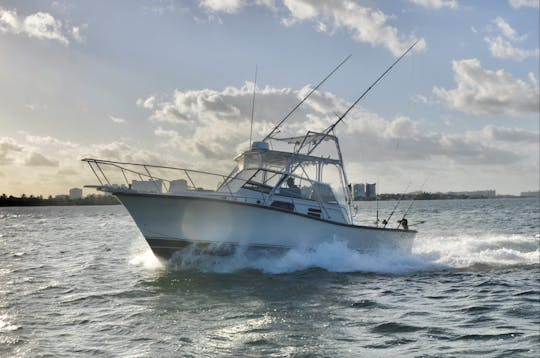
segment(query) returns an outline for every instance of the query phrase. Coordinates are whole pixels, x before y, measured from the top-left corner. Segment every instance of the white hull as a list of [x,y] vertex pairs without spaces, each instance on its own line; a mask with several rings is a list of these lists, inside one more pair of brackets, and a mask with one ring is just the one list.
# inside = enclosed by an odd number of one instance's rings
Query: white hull
[[264,206],[235,202],[208,197],[141,194],[116,192],[115,194],[128,210],[152,249],[157,256],[168,258],[176,251],[190,244],[202,246],[213,245],[277,248],[285,249],[298,247],[303,248],[315,247],[321,243],[336,240],[345,240],[350,248],[363,251],[377,250],[383,248],[410,251],[416,232],[412,230],[406,231],[335,223]]

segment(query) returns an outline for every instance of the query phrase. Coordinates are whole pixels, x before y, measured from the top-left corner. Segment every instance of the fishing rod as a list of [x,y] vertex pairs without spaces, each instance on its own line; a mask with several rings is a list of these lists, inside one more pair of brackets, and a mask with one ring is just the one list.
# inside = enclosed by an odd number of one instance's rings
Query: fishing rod
[[345,63],[353,55],[349,55],[339,63],[325,78],[318,83],[316,87],[315,87],[287,114],[272,130],[262,141],[267,141],[273,134],[277,132],[279,127],[302,105],[313,93]]
[[[426,183],[428,179],[428,177],[427,176],[416,195],[414,196],[406,210],[403,215],[401,220],[398,221],[398,224],[399,222],[397,229],[401,225],[402,221],[403,220],[405,219],[414,202],[422,191],[422,190]],[[424,221],[420,223],[424,223],[426,221]],[[409,226],[411,226],[410,224]]]
[[388,218],[382,222],[384,226],[382,227],[384,228],[386,227],[394,213],[398,206],[401,201],[405,195],[411,183],[410,180],[405,189],[405,190],[401,195],[394,207]]

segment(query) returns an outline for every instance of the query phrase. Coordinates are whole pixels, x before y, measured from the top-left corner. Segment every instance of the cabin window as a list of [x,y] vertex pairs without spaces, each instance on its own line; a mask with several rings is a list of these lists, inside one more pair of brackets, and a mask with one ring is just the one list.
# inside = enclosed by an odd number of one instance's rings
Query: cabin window
[[294,207],[295,208],[293,203],[281,201],[273,201],[270,206],[276,208],[283,210],[290,211],[294,211]]
[[320,218],[321,216],[321,209],[317,208],[308,208],[308,216],[317,217],[315,218]]

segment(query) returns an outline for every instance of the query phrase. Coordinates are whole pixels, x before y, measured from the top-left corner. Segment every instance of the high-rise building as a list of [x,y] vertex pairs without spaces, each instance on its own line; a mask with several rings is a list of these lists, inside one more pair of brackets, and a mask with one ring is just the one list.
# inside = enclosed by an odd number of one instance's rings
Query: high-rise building
[[69,199],[73,200],[82,199],[82,196],[83,192],[81,188],[71,188],[69,191]]
[[361,184],[354,184],[353,187],[353,200],[357,201],[358,200],[364,200],[365,198],[365,186],[362,182]]
[[376,192],[376,183],[366,183],[366,196],[365,194],[366,200],[375,200],[377,195]]

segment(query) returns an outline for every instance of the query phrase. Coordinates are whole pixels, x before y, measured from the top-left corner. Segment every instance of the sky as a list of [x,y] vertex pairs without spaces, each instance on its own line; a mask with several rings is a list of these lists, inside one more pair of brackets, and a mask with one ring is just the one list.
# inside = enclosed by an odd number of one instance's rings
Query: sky
[[377,182],[377,191],[387,193],[420,190],[436,192],[494,189],[499,194],[513,194],[538,189],[540,179],[539,0],[378,0],[232,0],[18,1],[0,0],[0,193],[11,195],[50,195],[67,193],[69,188],[98,183],[89,168],[79,160],[86,157],[158,164],[227,173],[234,167],[233,158],[249,146],[252,91],[257,67],[253,138],[260,139],[348,54],[353,56],[303,105],[283,128],[283,134],[295,135],[328,127],[414,40],[419,44],[354,109],[337,129],[350,182]]

